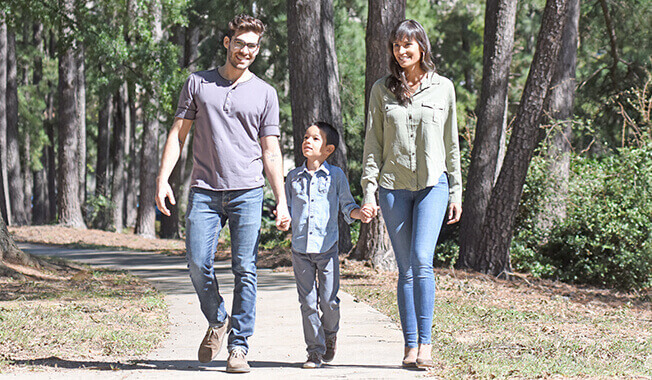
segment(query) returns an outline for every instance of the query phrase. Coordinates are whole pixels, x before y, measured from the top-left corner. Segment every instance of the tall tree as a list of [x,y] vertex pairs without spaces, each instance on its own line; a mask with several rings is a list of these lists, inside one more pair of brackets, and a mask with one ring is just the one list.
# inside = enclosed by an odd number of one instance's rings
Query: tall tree
[[[147,109],[143,128],[141,158],[140,189],[138,213],[135,232],[138,234],[147,237],[155,238],[155,188],[154,184],[157,172],[158,164],[158,152],[159,122],[158,103],[160,100],[156,86],[152,87],[145,96]],[[152,41],[151,42],[154,50],[158,50],[163,39],[162,20],[162,5],[160,1],[155,0],[150,3],[149,14],[151,18]]]
[[86,179],[87,163],[86,134],[86,80],[85,63],[84,44],[80,43],[75,56],[77,69],[76,76],[77,87],[78,137],[79,142],[77,160],[78,167],[79,195],[80,202],[83,206],[86,200]]
[[7,73],[6,96],[6,118],[7,128],[6,132],[7,152],[7,161],[8,195],[12,218],[10,224],[17,225],[23,225],[27,224],[27,220],[25,210],[23,179],[21,164],[18,129],[18,83],[16,59],[16,37],[15,32],[9,29],[7,33]]
[[570,161],[573,108],[575,99],[576,81],[576,73],[580,4],[580,0],[569,0],[567,19],[564,26],[558,62],[551,83],[546,103],[546,118],[555,125],[546,154],[546,158],[548,169],[548,177],[554,186],[549,192],[549,196],[539,212],[537,219],[537,224],[540,229],[547,230],[551,228],[556,221],[563,220],[566,215],[566,198],[568,191],[568,183],[570,172]]
[[125,148],[129,152],[127,165],[127,180],[125,188],[125,200],[124,204],[125,210],[125,224],[129,227],[134,227],[137,221],[138,191],[139,178],[140,170],[139,149],[136,131],[137,124],[135,90],[133,85],[130,81],[128,84],[128,121],[127,125],[129,126],[128,141]]
[[[368,15],[365,40],[366,48],[365,95],[365,115],[368,108],[370,90],[376,81],[389,73],[389,63],[388,42],[391,31],[396,24],[405,18],[406,1],[389,0],[370,0],[368,4]],[[352,254],[352,258],[361,259],[370,259],[374,267],[387,270],[396,268],[396,264],[393,251],[382,215],[379,211],[378,217],[367,224],[362,224],[358,242]]]
[[95,196],[108,196],[108,187],[107,183],[109,163],[110,133],[113,108],[113,99],[110,91],[104,89],[100,98],[100,104],[98,114],[98,131],[96,144],[97,148],[97,157],[95,174],[96,174]]
[[499,168],[501,140],[504,136],[503,127],[506,122],[507,94],[514,39],[517,0],[487,0],[486,5],[485,18],[482,85],[478,109],[475,139],[473,145],[471,161],[467,178],[464,206],[460,227],[460,256],[457,264],[462,267],[473,267],[477,259],[476,249],[486,209]]
[[477,252],[481,252],[474,266],[476,270],[497,276],[503,275],[508,276],[511,271],[509,248],[513,235],[515,219],[531,157],[538,142],[538,131],[544,103],[557,62],[561,43],[561,36],[566,18],[566,10],[569,0],[547,0],[537,41],[537,46],[515,119],[512,133],[501,172],[493,189],[486,213]]
[[[329,158],[329,162],[339,167],[348,175],[348,169],[346,157],[346,144],[343,138],[344,134],[338,80],[337,56],[335,50],[333,0],[287,0],[287,14],[290,90],[294,146],[294,160],[297,167],[304,161],[301,151],[301,146],[306,129],[312,123],[318,120],[329,122],[337,129],[340,135],[340,142],[338,148]],[[351,249],[350,228],[339,216],[339,251],[346,254]]]
[[59,33],[58,47],[59,59],[58,70],[59,74],[58,93],[58,115],[59,133],[58,164],[58,189],[57,193],[58,221],[62,225],[80,228],[86,228],[82,216],[79,195],[79,187],[78,162],[77,158],[79,146],[79,136],[77,73],[77,68],[75,56],[75,42],[73,36],[72,24],[74,20],[74,0],[61,0],[62,8],[67,17],[62,18]]
[[[5,95],[0,95],[0,171],[2,174],[2,183],[0,183],[0,207],[3,218],[11,225],[11,209],[9,205],[9,200],[7,174],[7,99]],[[7,86],[7,33],[6,14],[0,10],[0,94],[6,94]]]
[[113,120],[113,136],[111,148],[112,166],[111,198],[113,202],[112,219],[113,229],[118,232],[122,232],[124,225],[124,212],[123,208],[124,202],[125,172],[125,152],[126,116],[125,109],[127,106],[127,95],[126,86],[124,83],[115,93],[113,98],[115,102]]

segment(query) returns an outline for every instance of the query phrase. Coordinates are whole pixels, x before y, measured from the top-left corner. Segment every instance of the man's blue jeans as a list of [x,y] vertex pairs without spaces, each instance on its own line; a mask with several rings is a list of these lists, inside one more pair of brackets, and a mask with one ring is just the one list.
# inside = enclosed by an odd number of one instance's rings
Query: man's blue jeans
[[241,347],[248,351],[247,338],[253,334],[255,318],[256,289],[257,285],[256,263],[261,224],[263,192],[262,188],[218,192],[197,188],[191,189],[186,217],[186,255],[191,279],[200,301],[202,311],[211,326],[219,326],[226,321],[227,314],[223,298],[220,294],[218,284],[213,265],[219,233],[228,220],[231,240],[232,270],[235,277],[232,310],[232,330],[228,339],[229,352],[235,347]]
[[435,281],[433,269],[434,250],[447,209],[449,190],[447,177],[444,172],[437,185],[417,191],[379,189],[379,202],[395,255],[399,272],[397,291],[398,306],[406,347],[413,348],[420,344],[431,344],[431,333],[435,294]]

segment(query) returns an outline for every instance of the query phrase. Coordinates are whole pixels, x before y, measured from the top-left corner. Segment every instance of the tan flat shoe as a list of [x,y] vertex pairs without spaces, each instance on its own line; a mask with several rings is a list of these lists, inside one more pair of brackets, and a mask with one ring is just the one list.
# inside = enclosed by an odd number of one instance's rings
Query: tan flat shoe
[[417,358],[415,364],[417,368],[422,369],[426,369],[433,368],[434,366],[434,361],[431,359],[425,359]]

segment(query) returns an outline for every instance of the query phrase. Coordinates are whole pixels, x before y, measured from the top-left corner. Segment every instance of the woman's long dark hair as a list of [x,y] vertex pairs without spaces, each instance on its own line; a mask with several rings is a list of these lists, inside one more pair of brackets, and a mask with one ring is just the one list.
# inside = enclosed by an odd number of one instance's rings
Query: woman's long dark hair
[[398,41],[409,40],[414,39],[418,44],[423,52],[420,61],[421,68],[426,72],[435,71],[435,66],[432,60],[431,53],[431,46],[429,40],[425,31],[421,24],[409,18],[398,23],[391,32],[388,43],[388,47],[390,56],[389,63],[390,75],[386,81],[386,85],[402,105],[406,104],[409,100],[410,89],[403,69],[397,61],[393,53],[393,44]]

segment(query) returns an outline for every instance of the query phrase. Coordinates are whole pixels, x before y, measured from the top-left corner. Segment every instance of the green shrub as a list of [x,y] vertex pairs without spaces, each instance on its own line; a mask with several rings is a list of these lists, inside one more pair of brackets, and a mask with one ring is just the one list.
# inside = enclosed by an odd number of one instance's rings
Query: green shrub
[[601,158],[577,158],[572,163],[572,175],[567,218],[552,228],[546,242],[540,249],[541,258],[552,270],[550,274],[564,281],[578,282],[627,289],[643,288],[652,285],[652,173],[652,142],[639,148],[624,148],[614,154]]

